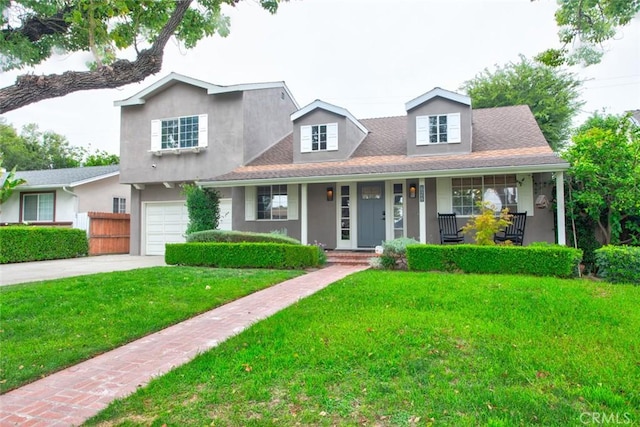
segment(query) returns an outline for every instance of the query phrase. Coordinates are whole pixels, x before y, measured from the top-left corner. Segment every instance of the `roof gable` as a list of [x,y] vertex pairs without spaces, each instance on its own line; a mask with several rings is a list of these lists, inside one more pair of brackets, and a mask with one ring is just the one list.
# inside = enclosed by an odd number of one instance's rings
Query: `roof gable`
[[465,95],[453,92],[437,87],[416,98],[405,103],[405,110],[409,111],[415,108],[436,97],[440,97],[456,102],[466,105],[471,106],[471,98]]
[[128,98],[123,100],[115,101],[113,106],[122,106],[141,105],[146,103],[146,100],[158,93],[180,82],[206,90],[208,95],[214,95],[226,93],[237,92],[252,90],[279,88],[283,89],[298,108],[298,105],[284,82],[270,82],[241,84],[226,86],[218,85],[172,72],[151,85]]
[[346,118],[355,124],[364,134],[368,134],[368,129],[359,121],[346,109],[320,100],[316,100],[311,103],[295,112],[291,116],[291,120],[294,121],[304,116],[317,109],[321,109],[342,116]]

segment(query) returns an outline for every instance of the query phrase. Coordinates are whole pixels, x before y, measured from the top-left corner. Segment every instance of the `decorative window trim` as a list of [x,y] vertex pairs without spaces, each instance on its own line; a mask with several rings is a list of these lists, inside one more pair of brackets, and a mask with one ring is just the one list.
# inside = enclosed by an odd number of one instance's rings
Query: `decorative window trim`
[[[460,113],[452,113],[448,114],[428,115],[416,116],[416,145],[432,145],[456,143],[461,143],[461,138]],[[439,140],[435,142],[431,142],[431,137],[433,134],[431,131],[430,119],[435,118],[439,122],[441,117],[446,118],[446,124],[447,128],[446,133],[446,141],[440,141],[440,129],[438,128],[437,138]]]
[[[300,126],[301,153],[305,153],[331,151],[338,151],[338,123],[323,123],[325,124],[309,125]],[[320,137],[323,133],[321,131],[321,127],[326,127],[326,133],[324,133],[326,139],[326,148],[321,148],[322,141],[320,141]],[[318,141],[314,141],[314,135],[318,135]]]
[[[151,120],[151,152],[157,156],[161,156],[165,154],[172,154],[179,155],[183,153],[198,153],[203,149],[207,148],[208,144],[208,114],[194,115]],[[198,117],[197,146],[191,146],[185,143],[183,147],[180,140],[185,133],[182,129],[183,126],[189,126],[189,124],[182,124],[185,120],[194,118]],[[163,124],[171,121],[176,121],[178,139],[177,146],[169,147],[163,147]],[[192,131],[189,135],[193,136]]]
[[[20,214],[19,212],[21,222],[32,222],[36,223],[45,222],[55,222],[56,204],[56,191],[45,191],[43,192],[24,192],[20,193]],[[25,219],[25,197],[31,197],[33,196],[37,196],[37,219]],[[51,195],[53,199],[52,201],[51,214],[51,218],[40,218],[40,197],[45,195]]]
[[[287,198],[287,218],[265,219],[259,219],[257,214],[258,210],[258,187],[266,187],[268,186],[249,186],[244,188],[245,192],[245,221],[284,221],[299,220],[299,189],[297,184],[286,184]],[[273,188],[273,185],[267,185],[272,188]]]
[[[516,178],[516,184],[518,193],[517,206],[518,212],[527,212],[527,216],[534,216],[533,181],[532,174],[515,174]],[[453,203],[452,180],[459,177],[437,178],[437,192],[436,196],[438,212],[445,213],[449,213],[453,212]],[[485,175],[463,178],[476,178],[481,177],[484,183],[485,176],[512,175],[510,174],[489,174]],[[458,215],[464,218],[472,216],[470,215]]]

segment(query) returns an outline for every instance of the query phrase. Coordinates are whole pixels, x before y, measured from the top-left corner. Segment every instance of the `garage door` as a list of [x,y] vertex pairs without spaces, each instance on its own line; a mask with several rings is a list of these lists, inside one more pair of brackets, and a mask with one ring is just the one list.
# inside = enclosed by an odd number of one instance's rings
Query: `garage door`
[[188,211],[184,201],[180,202],[152,203],[146,203],[145,225],[146,224],[145,255],[165,255],[165,243],[180,243],[185,241],[184,235],[189,221],[188,216]]

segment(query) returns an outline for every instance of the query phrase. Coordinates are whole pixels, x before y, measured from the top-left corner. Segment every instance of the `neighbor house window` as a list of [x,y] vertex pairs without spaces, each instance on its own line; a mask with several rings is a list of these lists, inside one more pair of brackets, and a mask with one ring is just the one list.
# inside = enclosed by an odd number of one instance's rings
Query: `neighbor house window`
[[287,185],[273,185],[271,186],[258,186],[256,191],[257,197],[257,219],[268,220],[286,220],[288,211]]
[[36,193],[22,194],[22,221],[42,222],[47,221],[54,221],[54,208],[55,192],[48,192],[46,193]]
[[451,114],[420,116],[416,116],[416,141],[417,145],[423,145],[445,143],[456,143],[461,142],[460,127],[460,113]]
[[321,124],[317,125],[301,126],[301,152],[334,151],[338,149],[338,123],[330,123],[328,124]]
[[207,114],[199,115],[171,118],[152,121],[152,150],[184,149],[207,146]]
[[124,198],[114,197],[113,200],[113,213],[126,213],[126,199]]
[[467,216],[480,214],[480,209],[477,204],[479,201],[486,201],[497,211],[507,208],[512,212],[517,212],[518,200],[517,182],[515,175],[492,175],[494,176],[453,178],[451,182],[452,186],[452,204],[453,212],[459,215]]

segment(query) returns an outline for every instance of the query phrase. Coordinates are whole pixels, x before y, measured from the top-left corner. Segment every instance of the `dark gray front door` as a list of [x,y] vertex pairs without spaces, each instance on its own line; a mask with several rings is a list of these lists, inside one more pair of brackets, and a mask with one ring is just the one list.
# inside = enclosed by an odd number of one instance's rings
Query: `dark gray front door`
[[358,247],[374,247],[381,244],[385,237],[385,213],[384,182],[367,182],[358,184]]

